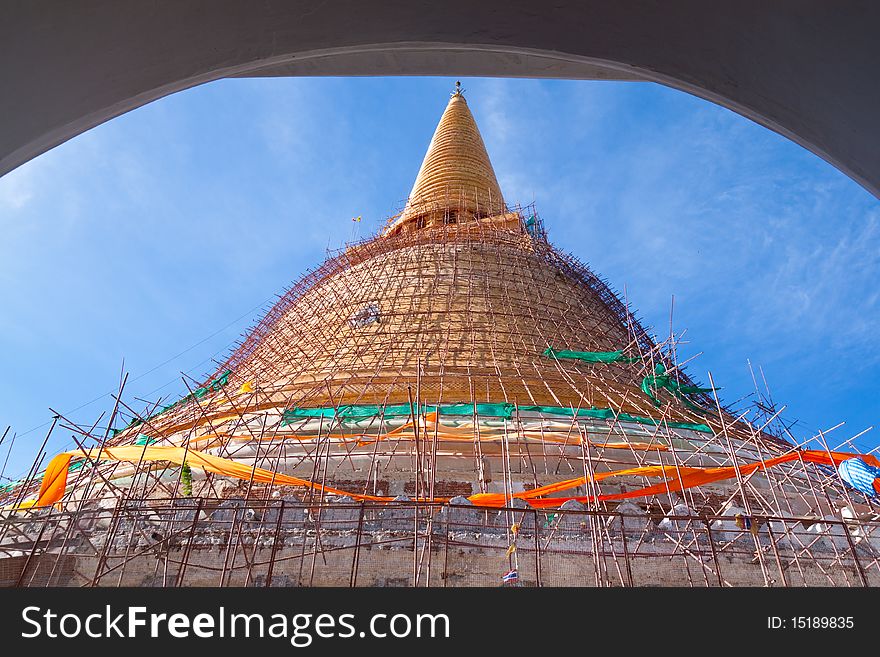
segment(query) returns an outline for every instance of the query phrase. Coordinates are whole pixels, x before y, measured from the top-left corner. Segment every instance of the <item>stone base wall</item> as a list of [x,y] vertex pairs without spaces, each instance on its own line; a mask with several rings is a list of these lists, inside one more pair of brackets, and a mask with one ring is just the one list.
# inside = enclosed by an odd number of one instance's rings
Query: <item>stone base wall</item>
[[732,521],[696,516],[661,516],[660,521],[634,506],[621,505],[615,513],[588,511],[573,501],[552,512],[534,510],[518,499],[510,509],[477,508],[461,497],[440,508],[415,505],[404,498],[394,505],[365,505],[338,500],[319,507],[285,500],[258,507],[237,499],[219,501],[208,513],[203,501],[179,500],[168,506],[123,505],[73,514],[44,511],[7,518],[0,546],[0,585],[7,586],[501,586],[504,573],[517,569],[517,586],[855,586],[880,584],[880,551],[868,525],[811,528],[789,520],[768,520],[754,532],[738,530]]
[[[722,551],[713,558],[704,544],[700,553],[683,551],[670,544],[636,546],[636,542],[605,544],[596,559],[590,541],[561,541],[537,554],[533,543],[517,547],[515,564],[506,553],[508,544],[504,537],[473,535],[434,536],[429,550],[422,538],[415,551],[411,534],[362,537],[359,549],[355,535],[324,536],[316,551],[315,536],[287,536],[276,545],[254,545],[253,537],[243,537],[239,545],[179,545],[166,549],[112,549],[100,556],[43,554],[30,559],[21,582],[27,586],[187,586],[412,586],[416,572],[419,586],[501,586],[501,576],[516,565],[519,577],[518,586],[767,586],[861,586],[860,574],[853,564],[840,564],[833,554],[792,563],[790,555],[781,555],[782,569],[772,553],[764,552],[759,560],[752,546],[745,543],[729,556]],[[0,585],[15,585],[28,557],[0,559]],[[875,566],[864,571],[870,586],[880,585],[880,570]]]

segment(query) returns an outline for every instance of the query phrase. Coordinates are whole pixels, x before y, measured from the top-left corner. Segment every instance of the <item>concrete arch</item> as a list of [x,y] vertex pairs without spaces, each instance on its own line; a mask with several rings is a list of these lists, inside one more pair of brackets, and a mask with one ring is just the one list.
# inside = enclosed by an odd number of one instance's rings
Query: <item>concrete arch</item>
[[143,2],[139,0],[16,0],[0,9],[0,175],[108,119],[175,92],[224,77],[327,75],[441,75],[650,80],[689,92],[731,109],[795,141],[840,169],[874,194],[880,196],[880,131],[877,126],[880,88],[876,81],[880,44],[873,32],[880,19],[878,3],[793,0],[768,4],[750,0],[711,4],[698,0],[662,3],[648,1],[547,3],[539,0],[472,0],[364,2],[360,0],[207,0]]

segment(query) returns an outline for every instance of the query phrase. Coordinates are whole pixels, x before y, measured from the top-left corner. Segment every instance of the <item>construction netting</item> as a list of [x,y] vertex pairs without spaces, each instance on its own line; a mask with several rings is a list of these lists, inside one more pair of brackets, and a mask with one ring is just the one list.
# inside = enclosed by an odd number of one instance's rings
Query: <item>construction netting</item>
[[136,417],[131,420],[128,425],[121,429],[113,429],[110,435],[115,436],[124,431],[141,425],[153,419],[158,417],[174,408],[185,404],[195,399],[201,399],[211,392],[216,392],[228,384],[228,380],[233,370],[226,370],[222,374],[174,403],[164,406],[157,412],[145,418]]
[[446,405],[420,405],[400,404],[383,406],[373,405],[350,405],[309,408],[297,407],[285,410],[283,414],[282,426],[290,425],[297,420],[311,418],[321,418],[341,420],[376,418],[411,417],[425,413],[436,413],[442,416],[479,416],[512,419],[519,413],[537,413],[581,419],[595,419],[643,424],[711,433],[712,429],[708,425],[701,423],[667,421],[621,412],[616,412],[609,408],[576,408],[557,406],[517,405],[509,403],[459,403]]
[[655,367],[654,374],[644,377],[641,384],[641,389],[651,399],[655,406],[660,407],[661,402],[657,395],[661,389],[666,389],[687,406],[693,410],[705,412],[688,399],[688,395],[714,392],[715,388],[705,388],[688,385],[682,385],[666,372],[665,364],[659,363]]
[[568,359],[591,363],[613,363],[617,362],[630,363],[640,361],[641,357],[629,357],[624,355],[623,350],[596,352],[592,352],[565,350],[558,350],[548,347],[543,353],[543,355],[560,359]]

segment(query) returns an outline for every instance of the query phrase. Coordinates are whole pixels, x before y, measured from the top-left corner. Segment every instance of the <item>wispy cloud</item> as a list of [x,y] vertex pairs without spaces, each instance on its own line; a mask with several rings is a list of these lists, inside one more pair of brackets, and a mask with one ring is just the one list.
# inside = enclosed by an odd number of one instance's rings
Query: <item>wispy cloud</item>
[[[339,247],[352,236],[352,216],[362,215],[374,228],[408,192],[449,91],[446,79],[353,79],[224,80],[163,99],[82,135],[0,179],[0,354],[6,377],[0,377],[0,421],[24,430],[46,418],[46,405],[69,409],[113,386],[123,354],[132,373],[144,372],[223,327],[321,261],[326,246]],[[684,94],[648,84],[483,79],[463,81],[508,202],[536,202],[556,244],[580,257],[627,294],[649,322],[665,329],[673,293],[677,327],[689,327],[689,353],[706,352],[694,367],[698,374],[709,369],[733,397],[751,385],[744,359],[765,363],[772,383],[797,414],[818,425],[830,404],[836,416],[863,425],[880,420],[880,409],[871,382],[880,376],[880,292],[880,208],[876,200],[814,156],[742,118]],[[134,385],[133,394],[144,394],[192,369],[210,369],[210,358],[228,348],[250,316]]]
[[11,219],[13,212],[22,209],[33,197],[35,192],[32,178],[29,167],[22,167],[0,178],[0,217],[6,216],[7,222]]
[[690,340],[683,353],[706,352],[693,366],[698,373],[712,368],[734,398],[751,386],[746,357],[767,364],[781,393],[793,392],[790,408],[817,423],[823,409],[812,404],[813,392],[822,393],[844,416],[870,422],[880,419],[880,402],[856,382],[880,374],[880,352],[876,328],[880,323],[876,281],[880,275],[879,203],[855,184],[803,149],[731,112],[655,85],[500,81],[487,85],[487,121],[482,124],[507,199],[533,190],[554,242],[585,260],[620,289],[625,285],[630,299],[649,322],[665,329],[673,293],[678,330],[687,327]]

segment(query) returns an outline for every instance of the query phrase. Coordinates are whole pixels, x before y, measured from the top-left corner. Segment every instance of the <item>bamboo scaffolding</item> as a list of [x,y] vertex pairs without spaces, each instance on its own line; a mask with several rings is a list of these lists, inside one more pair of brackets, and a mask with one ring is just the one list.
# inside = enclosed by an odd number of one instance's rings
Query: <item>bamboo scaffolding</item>
[[[22,560],[17,585],[188,585],[203,583],[236,586],[299,584],[446,586],[457,580],[497,586],[504,571],[518,571],[521,584],[556,585],[577,581],[595,586],[637,586],[652,583],[650,572],[670,570],[674,583],[695,586],[830,584],[860,586],[880,584],[880,511],[875,500],[852,491],[839,475],[799,459],[743,475],[740,468],[809,446],[793,437],[764,380],[762,391],[750,363],[755,402],[740,411],[721,404],[716,393],[692,395],[697,411],[661,390],[659,408],[639,388],[658,363],[681,385],[695,385],[686,371],[695,357],[678,361],[685,334],[673,331],[674,296],[670,305],[668,334],[661,343],[651,337],[628,304],[586,265],[550,246],[534,207],[505,206],[503,218],[484,217],[501,199],[448,189],[448,200],[431,205],[402,230],[352,243],[288,288],[211,375],[200,381],[184,379],[185,398],[167,407],[144,401],[143,411],[123,399],[124,375],[105,425],[76,423],[58,413],[22,483],[0,495],[0,504],[15,506],[36,495],[47,442],[57,427],[70,432],[87,464],[69,478],[67,494],[56,507],[5,513],[0,534],[0,556]],[[638,514],[602,497],[651,484],[639,477],[597,481],[602,472],[647,466],[735,468],[735,481],[675,491],[629,500]],[[246,465],[252,476],[240,484],[209,472],[194,478],[192,497],[181,492],[182,466],[143,459],[150,442],[218,455]],[[518,492],[582,475],[584,507],[548,510],[515,506]],[[627,353],[640,359],[633,363],[585,363],[544,355],[546,348]],[[102,448],[143,444],[142,458],[133,464],[93,459],[86,444]],[[507,502],[501,507],[451,507],[445,500],[477,493],[501,493]],[[290,497],[274,478],[289,474],[321,485]],[[399,496],[388,504],[326,496],[327,485],[357,495]],[[732,531],[734,502],[760,531]],[[363,419],[346,415],[352,405],[373,405],[377,413]],[[486,415],[480,404],[510,404],[508,417]],[[316,418],[289,418],[285,410],[327,408]],[[592,408],[614,409],[608,421],[577,415]],[[545,406],[567,409],[567,417],[528,409]],[[467,415],[452,415],[443,409],[452,403],[468,407]],[[257,468],[272,470],[269,483],[256,483]],[[813,442],[831,455],[825,430]],[[131,419],[128,427],[110,432],[123,413]],[[410,408],[404,418],[389,410],[400,403]],[[635,424],[630,417],[652,418],[652,424]],[[536,217],[536,228],[527,231],[526,217]],[[681,424],[707,425],[701,432]],[[682,502],[690,514],[673,511]],[[845,506],[854,517],[838,517]]]

